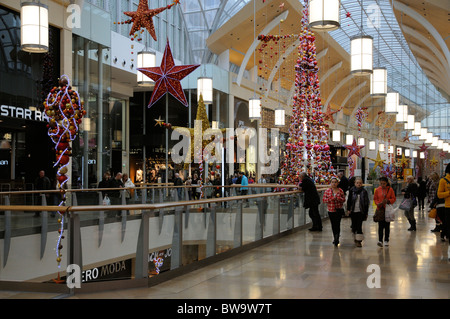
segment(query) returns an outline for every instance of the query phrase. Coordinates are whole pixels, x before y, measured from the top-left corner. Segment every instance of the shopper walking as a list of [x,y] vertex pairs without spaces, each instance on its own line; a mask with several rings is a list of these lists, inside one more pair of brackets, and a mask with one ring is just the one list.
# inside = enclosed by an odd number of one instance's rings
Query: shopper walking
[[438,173],[435,172],[431,174],[429,181],[427,184],[427,196],[429,205],[429,209],[436,209],[437,213],[437,215],[435,219],[436,225],[434,229],[430,231],[433,232],[440,232],[441,230],[441,216],[439,216],[438,211],[438,204],[440,204],[439,207],[443,209],[440,210],[442,215],[443,212],[445,207],[445,200],[441,200],[441,203],[438,203],[438,202],[437,191],[439,181],[439,177]]
[[[374,201],[377,206],[377,209],[385,211],[387,204],[393,204],[396,200],[395,194],[393,190],[390,186],[389,181],[385,176],[379,178],[380,186],[375,190],[374,197]],[[383,247],[383,234],[384,236],[384,245],[389,247],[390,226],[390,222],[387,222],[384,220],[378,222],[378,234],[379,240],[377,244],[378,246]]]
[[409,227],[408,231],[416,231],[416,220],[414,214],[414,209],[417,205],[417,202],[418,186],[415,182],[413,176],[409,176],[406,178],[407,182],[407,187],[404,189],[402,189],[402,194],[404,195],[404,199],[410,199],[411,203],[411,204],[409,209],[404,211],[407,218],[410,224],[410,229]]
[[352,232],[354,236],[355,244],[358,247],[362,247],[362,242],[364,239],[362,228],[363,221],[367,220],[369,205],[369,199],[367,190],[363,186],[363,180],[359,177],[355,177],[355,184],[349,191],[349,195],[347,201],[347,210],[350,215],[352,224]]
[[422,177],[418,177],[417,183],[418,185],[417,193],[417,197],[418,209],[423,211],[424,210],[425,202],[425,198],[427,194],[427,182],[422,179]]
[[322,231],[322,223],[318,207],[320,203],[320,197],[313,181],[305,172],[301,172],[299,176],[300,181],[299,184],[299,190],[304,191],[304,208],[309,210],[309,216],[312,221],[312,228],[308,229],[311,231]]
[[333,236],[334,239],[333,244],[337,247],[339,243],[341,219],[344,214],[343,205],[346,199],[345,198],[344,191],[338,187],[339,181],[335,176],[331,180],[331,187],[325,190],[323,197],[323,202],[327,204],[327,208],[332,228]]
[[444,210],[442,230],[444,232],[444,236],[449,240],[448,255],[450,260],[450,164],[448,164],[445,170],[445,176],[439,182],[437,194],[438,198],[445,199],[445,208]]

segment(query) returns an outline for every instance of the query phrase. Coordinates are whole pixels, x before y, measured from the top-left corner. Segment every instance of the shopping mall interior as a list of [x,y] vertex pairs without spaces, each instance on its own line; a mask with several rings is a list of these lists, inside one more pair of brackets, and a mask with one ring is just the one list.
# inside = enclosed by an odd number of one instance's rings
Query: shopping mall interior
[[[0,299],[54,299],[449,299],[450,286],[450,206],[437,201],[449,195],[444,178],[450,161],[450,1],[444,0],[0,0]],[[378,206],[377,190],[384,189],[385,178],[396,199]],[[337,203],[335,189],[342,189],[344,201]],[[383,222],[374,222],[374,215],[383,210]],[[367,202],[362,204],[360,186],[367,192]],[[388,205],[392,209],[393,219],[388,221]],[[357,188],[357,204],[350,207]],[[310,186],[320,201],[315,204]],[[354,216],[365,211],[361,221]]]

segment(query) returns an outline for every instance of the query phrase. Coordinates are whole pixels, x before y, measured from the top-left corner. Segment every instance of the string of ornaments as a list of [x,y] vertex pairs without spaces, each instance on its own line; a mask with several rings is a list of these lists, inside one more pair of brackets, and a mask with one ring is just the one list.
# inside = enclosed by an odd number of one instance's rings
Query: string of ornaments
[[[60,191],[60,201],[58,206],[65,206],[66,196],[65,186],[69,179],[67,175],[69,162],[72,155],[72,149],[70,144],[78,136],[79,127],[86,112],[84,109],[84,103],[81,99],[77,91],[71,87],[69,77],[63,74],[59,80],[59,86],[52,88],[43,104],[46,117],[48,121],[47,127],[48,129],[48,136],[55,145],[54,149],[56,157],[56,161],[53,166],[57,168],[57,174],[58,188]],[[57,242],[56,252],[58,267],[59,269],[62,258],[61,251],[63,247],[61,243],[63,238],[65,209],[58,210],[59,217],[58,222],[60,226],[58,230],[59,235]]]

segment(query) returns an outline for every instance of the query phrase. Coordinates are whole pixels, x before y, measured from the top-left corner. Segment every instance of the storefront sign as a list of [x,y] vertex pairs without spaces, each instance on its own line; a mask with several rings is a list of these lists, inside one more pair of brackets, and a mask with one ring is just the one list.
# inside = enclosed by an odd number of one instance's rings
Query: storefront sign
[[131,259],[113,263],[86,270],[82,272],[82,282],[88,282],[108,280],[115,279],[127,279],[131,278]]
[[0,116],[10,117],[28,120],[42,121],[46,121],[47,116],[44,113],[37,110],[35,111],[15,106],[1,105],[0,108]]

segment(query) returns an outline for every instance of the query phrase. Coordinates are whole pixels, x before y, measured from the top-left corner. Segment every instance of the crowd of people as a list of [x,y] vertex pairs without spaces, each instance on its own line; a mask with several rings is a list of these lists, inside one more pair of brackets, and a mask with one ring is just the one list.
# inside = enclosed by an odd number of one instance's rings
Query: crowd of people
[[[437,213],[435,218],[436,226],[431,232],[438,232],[442,241],[449,241],[449,252],[450,250],[450,164],[447,164],[443,178],[437,173],[431,174],[429,178],[423,179],[419,177],[416,182],[413,176],[406,176],[406,187],[400,190],[403,197],[400,205],[395,209],[402,210],[410,226],[407,231],[416,231],[415,207],[420,211],[425,211],[426,206],[425,201],[428,205],[428,210],[436,209]],[[361,247],[364,239],[362,223],[367,220],[370,203],[368,193],[363,184],[363,180],[359,177],[354,177],[349,180],[344,176],[343,172],[339,172],[337,177],[332,178],[330,187],[325,190],[322,199],[327,206],[328,214],[331,224],[334,245],[338,247],[341,228],[341,219],[345,216],[351,217],[351,229],[356,247]],[[393,205],[398,200],[394,190],[391,186],[389,179],[383,176],[379,178],[379,186],[374,191],[373,199],[375,207],[375,215],[382,215],[382,219],[377,219],[378,227],[378,246],[383,247],[389,246],[391,215],[396,213]],[[309,215],[312,221],[311,231],[322,231],[322,223],[319,211],[320,198],[314,181],[303,171],[300,175],[299,188],[305,193],[304,208],[309,210]]]

